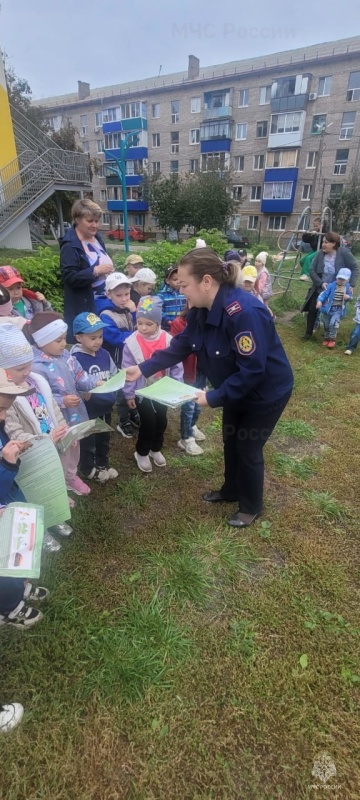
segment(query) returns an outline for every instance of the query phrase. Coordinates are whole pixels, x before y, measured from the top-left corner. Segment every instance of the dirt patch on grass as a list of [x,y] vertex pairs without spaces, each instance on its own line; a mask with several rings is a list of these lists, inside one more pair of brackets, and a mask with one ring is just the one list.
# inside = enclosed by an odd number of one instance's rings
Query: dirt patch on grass
[[276,432],[271,438],[272,443],[278,452],[293,456],[294,457],[303,458],[308,456],[317,457],[321,456],[325,452],[330,449],[330,445],[323,441],[302,439],[294,436],[277,435]]

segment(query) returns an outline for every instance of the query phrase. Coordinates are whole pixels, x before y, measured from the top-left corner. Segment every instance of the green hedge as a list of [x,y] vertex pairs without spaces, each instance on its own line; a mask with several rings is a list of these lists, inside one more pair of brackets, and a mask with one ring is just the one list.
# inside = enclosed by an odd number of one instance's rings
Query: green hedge
[[52,248],[48,247],[41,247],[36,251],[36,255],[13,259],[11,263],[20,273],[25,283],[26,288],[36,291],[42,292],[55,310],[61,312],[63,311],[63,287],[60,274],[59,261],[59,253]]

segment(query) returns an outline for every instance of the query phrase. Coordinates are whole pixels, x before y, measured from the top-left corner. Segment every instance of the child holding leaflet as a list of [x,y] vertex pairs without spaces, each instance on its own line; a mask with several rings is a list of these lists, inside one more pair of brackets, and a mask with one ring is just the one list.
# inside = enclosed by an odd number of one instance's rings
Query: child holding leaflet
[[[140,424],[134,457],[140,470],[147,473],[152,471],[151,458],[156,466],[161,467],[166,466],[166,461],[161,451],[164,439],[164,435],[167,425],[167,409],[165,405],[143,398],[136,398],[135,391],[154,381],[166,375],[181,381],[183,377],[183,368],[180,363],[163,372],[159,373],[147,382],[142,376],[136,381],[126,383],[123,391],[130,409],[138,408],[140,419]],[[155,352],[166,348],[170,342],[172,337],[160,328],[162,313],[162,304],[158,296],[148,296],[141,299],[137,309],[137,331],[128,338],[124,346],[122,362],[123,369],[138,364],[147,359]]]
[[[117,368],[108,351],[103,348],[103,331],[107,324],[93,313],[84,312],[75,317],[73,324],[73,333],[78,343],[72,347],[71,351],[87,374],[95,376],[102,381],[106,381],[118,372]],[[89,436],[80,441],[80,467],[83,475],[89,479],[93,479],[101,483],[118,477],[118,471],[109,466],[110,433],[104,432]],[[90,419],[102,418],[107,424],[111,426],[111,411],[116,399],[116,392],[99,394],[85,394],[84,398],[87,412]]]
[[[189,455],[200,455],[204,452],[197,442],[205,440],[205,435],[197,426],[197,422],[199,418],[201,410],[199,405],[193,400],[182,405],[180,412],[180,439],[177,445]],[[197,373],[197,359],[195,354],[191,354],[183,363],[184,375],[184,383],[203,389],[206,384],[206,379]],[[170,328],[170,332],[172,336],[182,333],[186,326],[186,319],[189,308],[187,303],[185,308],[181,314],[172,321]]]

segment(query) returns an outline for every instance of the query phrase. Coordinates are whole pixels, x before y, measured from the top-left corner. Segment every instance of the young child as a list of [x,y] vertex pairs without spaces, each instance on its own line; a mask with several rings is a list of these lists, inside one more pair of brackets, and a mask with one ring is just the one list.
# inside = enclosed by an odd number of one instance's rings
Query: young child
[[[27,443],[16,441],[10,441],[5,431],[5,417],[16,397],[29,393],[29,387],[25,385],[17,385],[7,378],[5,370],[0,369],[0,536],[1,534],[1,512],[10,503],[27,501],[16,482],[16,478],[19,470],[21,453],[28,447]],[[33,607],[24,605],[27,601],[42,601],[49,596],[49,591],[43,587],[36,587],[30,582],[21,578],[7,577],[0,577],[0,626],[8,624],[19,628],[28,629],[42,619],[42,613]]]
[[272,288],[272,284],[270,275],[266,265],[268,253],[262,250],[256,257],[255,262],[255,266],[257,270],[257,291],[266,306],[268,302],[273,293]]
[[[124,393],[130,408],[138,408],[140,419],[137,444],[134,456],[140,470],[147,473],[152,471],[151,457],[157,467],[166,467],[166,461],[161,451],[164,439],[164,435],[167,425],[167,409],[165,405],[142,398],[136,398],[135,391],[141,388],[166,374],[178,380],[182,380],[183,374],[183,366],[178,364],[163,373],[159,373],[147,382],[143,376],[136,381],[125,383]],[[172,336],[160,328],[162,312],[162,304],[158,297],[146,296],[140,301],[137,311],[137,331],[128,338],[124,346],[122,362],[123,368],[139,364],[150,357],[155,351],[167,348]]]
[[[92,313],[84,312],[75,317],[73,324],[73,333],[77,342],[71,349],[71,355],[75,356],[84,371],[102,381],[108,380],[111,376],[116,374],[118,370],[108,351],[103,348],[103,331],[106,325],[98,316]],[[110,433],[104,432],[87,437],[80,441],[80,468],[83,475],[89,479],[94,479],[102,484],[110,478],[114,479],[118,477],[118,473],[114,468],[109,466]],[[85,394],[84,398],[87,412],[90,419],[102,418],[107,424],[111,425],[111,411],[116,399],[116,392],[103,394]]]
[[240,279],[241,281],[239,285],[245,291],[251,294],[263,302],[261,297],[257,289],[258,283],[258,276],[257,267],[250,265],[246,265],[241,271]]
[[8,323],[12,323],[16,325],[20,330],[27,324],[27,320],[16,313],[13,309],[11,298],[8,290],[4,287],[0,285],[0,324]]
[[327,288],[319,294],[316,306],[317,309],[321,309],[324,328],[324,338],[323,345],[332,350],[335,346],[335,342],[341,319],[346,315],[346,302],[352,299],[352,290],[349,281],[351,277],[351,271],[347,268],[341,268],[338,272],[335,280],[328,284]]
[[24,282],[18,270],[11,266],[0,267],[0,285],[8,289],[12,303],[13,310],[18,315],[22,317],[26,320],[31,320],[35,313],[47,310],[51,310],[51,306],[42,293],[23,289]]
[[[67,326],[60,315],[53,312],[45,312],[35,315],[26,330],[27,335],[33,345],[34,358],[33,363],[33,371],[47,380],[53,396],[69,427],[88,420],[88,416],[84,402],[79,394],[102,384],[97,375],[91,375],[83,370],[78,360],[65,348],[66,340]],[[77,467],[80,456],[80,448],[79,443],[75,446],[68,449],[67,477],[67,486],[69,490],[81,495],[90,493],[90,489],[80,478],[77,474]]]
[[162,303],[162,327],[166,330],[170,330],[170,323],[181,313],[185,306],[186,302],[185,296],[180,293],[179,288],[178,269],[176,265],[172,265],[167,268],[164,278],[164,282],[158,293],[158,296]]
[[141,297],[152,294],[155,288],[157,278],[155,273],[150,268],[144,267],[139,269],[133,277],[129,279],[133,289],[131,293],[131,298],[137,307]]
[[[199,405],[195,401],[191,401],[181,406],[180,415],[180,439],[177,445],[189,455],[198,455],[203,454],[203,450],[196,442],[205,440],[205,435],[197,426],[197,422],[199,418],[201,410]],[[183,378],[185,383],[203,389],[206,383],[206,378],[202,379],[197,373],[197,359],[195,354],[191,354],[183,363],[184,374]],[[185,308],[181,314],[171,323],[170,332],[172,337],[183,332],[186,326],[186,319],[189,308],[187,303]]]
[[359,295],[356,302],[355,307],[355,316],[353,319],[355,325],[351,333],[349,343],[345,352],[346,355],[352,355],[357,346],[360,341],[360,295]]
[[[136,322],[136,306],[130,298],[131,284],[129,278],[120,272],[115,272],[107,277],[105,284],[106,289],[105,294],[95,298],[96,309],[99,316],[106,325],[104,329],[104,346],[110,354],[117,367],[121,368],[122,354],[125,341],[133,332]],[[127,438],[132,438],[139,423],[139,418],[136,409],[130,411],[124,397],[123,390],[119,390],[116,401],[118,417],[117,431]]]

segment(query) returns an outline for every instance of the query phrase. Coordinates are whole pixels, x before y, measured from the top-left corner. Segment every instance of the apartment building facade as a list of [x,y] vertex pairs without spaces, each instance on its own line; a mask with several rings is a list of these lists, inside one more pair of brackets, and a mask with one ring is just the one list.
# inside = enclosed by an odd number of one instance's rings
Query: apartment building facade
[[[93,196],[103,210],[101,226],[104,231],[123,225],[123,199],[118,178],[110,169],[114,154],[120,155],[121,140],[134,133],[125,150],[127,197],[129,224],[156,230],[156,222],[142,194],[142,173],[182,174],[205,170],[214,163],[222,170],[231,170],[232,192],[237,205],[228,226],[244,231],[278,232],[295,228],[304,209],[310,205],[313,213],[318,213],[330,197],[341,193],[353,169],[360,165],[360,37],[354,37],[337,41],[202,69],[197,58],[190,55],[187,72],[91,90],[88,84],[79,82],[77,93],[41,100],[52,128],[57,131],[69,118],[78,131],[83,150],[100,161],[100,172],[93,177]],[[359,220],[354,220],[354,227],[360,229]]]

